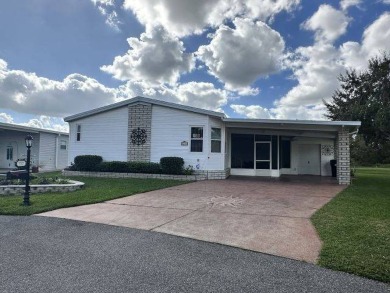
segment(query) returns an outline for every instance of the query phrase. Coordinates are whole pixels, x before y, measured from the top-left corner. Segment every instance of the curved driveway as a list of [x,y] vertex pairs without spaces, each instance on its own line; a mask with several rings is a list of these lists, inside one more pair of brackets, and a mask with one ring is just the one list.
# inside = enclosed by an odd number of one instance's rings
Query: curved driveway
[[195,239],[218,243],[295,259],[315,263],[321,247],[321,242],[309,219],[311,215],[344,188],[328,178],[308,177],[292,177],[288,180],[271,180],[252,178],[234,178],[226,180],[217,180],[201,181],[131,196],[102,203],[56,210],[44,213],[39,215],[93,222],[156,231]]

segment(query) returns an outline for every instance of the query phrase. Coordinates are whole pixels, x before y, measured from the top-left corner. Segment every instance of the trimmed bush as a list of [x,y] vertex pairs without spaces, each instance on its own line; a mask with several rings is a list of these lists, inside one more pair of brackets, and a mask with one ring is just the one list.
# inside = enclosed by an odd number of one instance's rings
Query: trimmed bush
[[103,161],[101,156],[95,155],[79,155],[81,156],[76,156],[74,160],[74,168],[78,171],[94,171],[98,170],[100,163]]
[[110,161],[108,162],[103,162],[99,164],[99,166],[98,170],[101,172],[107,172],[128,173],[142,173],[157,174],[161,173],[160,163],[144,162],[130,162],[114,161]]
[[162,157],[160,160],[160,164],[162,171],[163,174],[174,174],[176,175],[183,174],[183,170],[184,162],[183,158],[179,157]]
[[157,174],[161,173],[161,168],[159,163],[147,162],[129,162],[128,165],[130,170],[129,173],[142,173]]
[[129,172],[129,167],[127,162],[117,161],[106,161],[108,162],[103,162],[99,164],[99,166],[98,170],[102,172],[112,172],[125,173]]

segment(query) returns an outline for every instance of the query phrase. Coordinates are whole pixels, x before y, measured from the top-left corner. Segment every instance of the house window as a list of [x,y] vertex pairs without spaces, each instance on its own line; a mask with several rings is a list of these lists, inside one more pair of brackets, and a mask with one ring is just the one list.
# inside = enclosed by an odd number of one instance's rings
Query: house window
[[191,127],[191,152],[203,152],[203,127]]
[[67,142],[65,140],[61,140],[60,143],[60,149],[62,150],[66,150],[67,148]]
[[7,149],[7,155],[6,153],[7,160],[8,160],[12,161],[13,159],[13,148],[12,146],[8,146]]
[[77,125],[77,129],[76,140],[79,141],[81,140],[81,125]]
[[211,152],[214,153],[220,153],[221,151],[221,129],[219,128],[211,128]]

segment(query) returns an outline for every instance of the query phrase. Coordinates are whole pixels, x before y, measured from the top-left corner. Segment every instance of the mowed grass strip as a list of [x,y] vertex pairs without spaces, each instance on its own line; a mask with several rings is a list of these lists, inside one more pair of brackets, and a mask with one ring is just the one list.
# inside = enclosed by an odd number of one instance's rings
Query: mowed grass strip
[[[152,179],[135,179],[131,178],[127,179],[101,178],[77,177],[66,177],[72,180],[80,181],[85,183],[84,189],[78,191],[66,193],[51,193],[35,194],[30,197],[31,206],[26,207],[21,205],[23,198],[21,195],[6,196],[0,196],[0,214],[5,215],[30,215],[55,209],[82,205],[96,203],[149,191],[180,185],[189,182],[183,181]],[[53,173],[40,174],[39,176],[54,177],[62,177],[59,172]]]
[[312,220],[323,242],[322,250],[320,254],[319,265],[332,269],[343,271],[366,277],[385,282],[390,282],[390,168],[359,168],[351,186],[347,188],[321,209],[313,215]]

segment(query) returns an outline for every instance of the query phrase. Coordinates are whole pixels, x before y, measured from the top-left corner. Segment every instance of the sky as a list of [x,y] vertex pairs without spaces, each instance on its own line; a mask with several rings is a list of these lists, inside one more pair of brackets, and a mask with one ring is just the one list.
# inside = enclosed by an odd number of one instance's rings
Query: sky
[[71,0],[0,0],[0,122],[4,122],[67,131],[68,126],[63,117],[137,96],[142,96],[223,112],[230,117],[280,119],[301,119],[322,120],[326,111],[323,101],[329,101],[339,85],[338,76],[352,69],[363,71],[367,68],[368,60],[390,50],[390,0],[339,0],[327,1],[305,0]]

